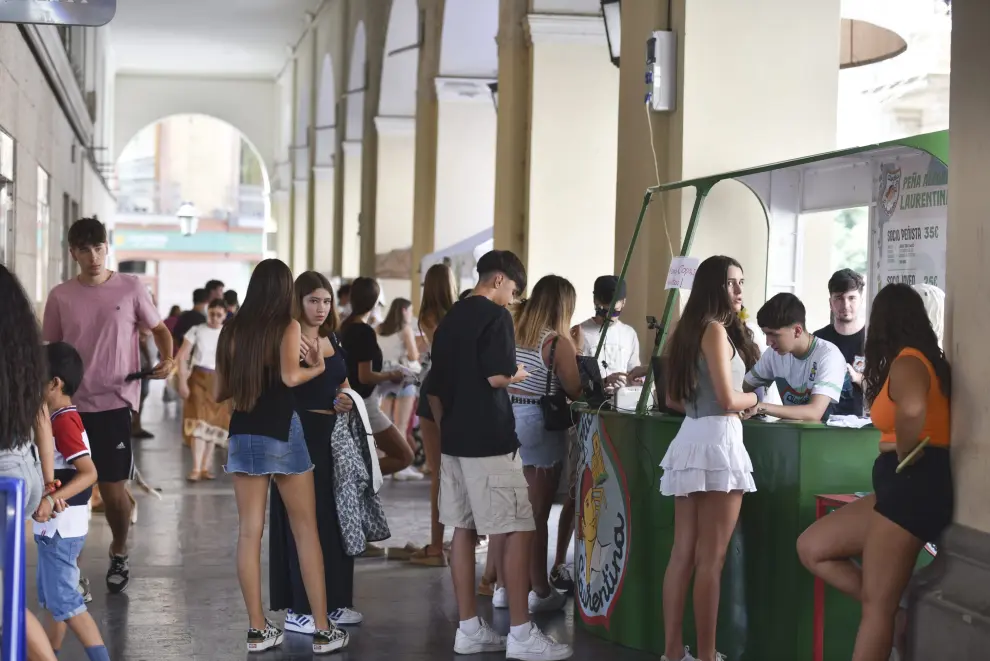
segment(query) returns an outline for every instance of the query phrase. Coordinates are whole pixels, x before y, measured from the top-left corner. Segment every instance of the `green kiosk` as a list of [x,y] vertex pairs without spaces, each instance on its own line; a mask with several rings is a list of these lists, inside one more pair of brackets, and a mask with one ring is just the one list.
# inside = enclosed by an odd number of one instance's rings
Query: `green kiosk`
[[[823,510],[822,494],[850,494],[871,491],[871,473],[879,436],[874,428],[844,428],[808,423],[746,421],[744,427],[745,443],[753,463],[758,492],[744,496],[741,517],[730,545],[723,577],[717,648],[734,661],[838,661],[850,658],[860,614],[859,605],[837,592],[816,587],[813,577],[801,566],[794,547],[798,536]],[[659,495],[660,462],[682,419],[650,410],[652,374],[648,376],[636,412],[581,406],[577,437],[582,449],[576,485],[575,607],[577,624],[600,638],[659,655],[664,651],[661,586],[673,539],[673,499]],[[833,209],[870,206],[869,297],[890,281],[943,283],[948,137],[947,131],[648,188],[620,276],[623,281],[648,207],[655,193],[693,187],[696,198],[679,257],[671,269],[691,268],[688,258],[706,196],[720,181],[732,179],[745,184],[763,205],[769,235],[776,217],[829,209],[827,205],[809,203],[813,190],[835,190]],[[679,289],[669,289],[656,354],[660,355],[672,318]],[[685,616],[685,641],[694,641],[690,603]]]

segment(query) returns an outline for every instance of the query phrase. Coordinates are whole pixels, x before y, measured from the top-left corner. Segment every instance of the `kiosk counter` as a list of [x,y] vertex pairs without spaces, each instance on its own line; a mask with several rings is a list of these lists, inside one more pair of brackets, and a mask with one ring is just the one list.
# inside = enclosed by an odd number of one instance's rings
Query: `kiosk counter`
[[[872,466],[878,451],[879,434],[874,428],[844,429],[809,423],[748,421],[744,422],[744,441],[753,463],[757,491],[744,496],[739,523],[729,547],[722,582],[717,648],[734,661],[804,661],[813,657],[813,576],[799,563],[795,540],[815,519],[817,494],[847,494],[870,490]],[[674,537],[674,499],[659,494],[660,462],[682,421],[682,417],[662,414],[637,415],[611,411],[584,411],[579,417],[578,440],[583,450],[576,480],[577,515],[575,557],[575,619],[581,627],[606,640],[659,655],[664,651],[662,584]],[[825,602],[825,660],[837,661],[850,658],[860,616],[859,604],[829,588]],[[690,594],[685,615],[685,644],[694,642]]]

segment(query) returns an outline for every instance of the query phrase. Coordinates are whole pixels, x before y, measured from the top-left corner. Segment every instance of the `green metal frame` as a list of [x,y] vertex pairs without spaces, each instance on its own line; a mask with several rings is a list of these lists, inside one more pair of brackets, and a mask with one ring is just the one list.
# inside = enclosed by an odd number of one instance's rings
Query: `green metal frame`
[[[617,295],[625,278],[642,227],[643,219],[655,193],[694,187],[696,196],[680,253],[681,258],[688,255],[696,232],[703,203],[714,186],[724,180],[732,179],[748,186],[741,178],[753,175],[802,166],[834,159],[898,147],[905,147],[929,154],[948,166],[949,131],[940,131],[876,144],[852,148],[693,179],[668,183],[647,188],[643,202],[619,276],[620,286],[615,289]],[[679,290],[673,289],[668,292],[662,320],[661,337],[653,356],[659,356],[663,351]],[[643,391],[636,409],[638,415],[646,414],[649,409],[650,392],[653,379],[652,370],[647,370]],[[617,300],[613,298],[603,325],[595,355],[597,361],[601,353]],[[770,213],[761,197],[753,191],[763,208],[767,220],[769,245]]]

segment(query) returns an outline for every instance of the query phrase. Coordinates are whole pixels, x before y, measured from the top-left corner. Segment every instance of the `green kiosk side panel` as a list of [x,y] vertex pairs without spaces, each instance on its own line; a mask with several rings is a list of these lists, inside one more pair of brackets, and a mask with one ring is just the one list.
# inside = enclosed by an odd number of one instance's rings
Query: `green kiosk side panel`
[[[829,428],[816,424],[745,422],[745,443],[753,463],[757,492],[744,496],[740,521],[729,548],[722,580],[718,648],[735,661],[810,661],[812,653],[813,577],[799,563],[795,548],[797,536],[815,520],[815,494],[870,491],[872,466],[877,452],[878,433],[873,429],[860,430]],[[609,457],[622,470],[628,503],[629,537],[623,580],[606,617],[589,617],[583,604],[578,606],[577,623],[605,640],[660,655],[664,650],[662,599],[663,578],[674,539],[674,500],[659,495],[660,462],[680,426],[681,418],[660,415],[642,416],[604,412],[599,415]],[[850,656],[859,620],[859,606],[851,600],[829,589],[826,596],[825,661],[846,661]],[[690,595],[685,615],[685,644],[695,646]],[[579,490],[578,517],[584,516]],[[579,537],[585,521],[578,520]],[[575,565],[580,575],[584,560]],[[584,576],[578,575],[579,593]]]

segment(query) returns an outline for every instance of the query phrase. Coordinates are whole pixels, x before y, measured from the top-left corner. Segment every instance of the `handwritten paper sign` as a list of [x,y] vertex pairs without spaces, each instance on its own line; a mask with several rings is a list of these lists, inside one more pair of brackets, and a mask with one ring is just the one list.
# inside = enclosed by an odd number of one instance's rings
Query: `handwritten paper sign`
[[676,257],[671,261],[666,282],[665,289],[691,289],[696,272],[700,262],[699,258],[689,257]]

